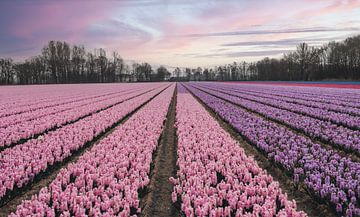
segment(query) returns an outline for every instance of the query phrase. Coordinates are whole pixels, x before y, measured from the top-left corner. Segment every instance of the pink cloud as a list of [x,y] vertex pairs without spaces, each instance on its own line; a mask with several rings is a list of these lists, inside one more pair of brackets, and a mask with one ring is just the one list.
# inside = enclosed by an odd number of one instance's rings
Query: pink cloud
[[[350,11],[360,6],[360,1],[358,0],[350,0],[346,1],[342,0],[335,0],[337,1],[333,1],[330,5],[328,5],[318,8],[307,10],[302,11],[296,15],[296,18],[304,18],[321,16],[333,13],[343,12]],[[327,2],[321,1],[317,2],[328,3],[328,0]]]
[[[210,53],[222,44],[240,41],[262,40],[291,38],[293,33],[238,35],[224,34],[217,37],[185,37],[186,35],[228,32],[306,28],[310,28],[316,25],[323,27],[333,27],[332,23],[318,18],[316,24],[308,22],[307,18],[315,16],[320,17],[329,14],[342,14],[360,6],[360,0],[340,1],[312,0],[298,1],[253,1],[249,0],[243,1],[236,0],[230,1],[210,1],[205,0],[197,1],[184,0],[166,1],[159,0],[133,1],[102,1],[98,0],[84,1],[22,1],[18,0],[18,4],[10,2],[3,4],[0,0],[0,8],[6,8],[8,22],[2,24],[6,41],[13,42],[15,46],[7,46],[6,50],[20,53],[29,45],[34,54],[38,53],[43,45],[49,40],[63,40],[75,44],[83,44],[89,49],[103,47],[110,51],[117,50],[121,55],[135,59],[170,59],[172,54],[191,52]],[[6,44],[3,39],[2,53],[6,53],[3,45]],[[349,20],[343,19],[342,22],[346,23]],[[350,27],[357,23],[352,23]]]
[[10,30],[14,36],[27,39],[29,38],[33,38],[37,35],[44,34],[42,35],[52,34],[52,32],[57,32],[61,37],[62,33],[67,34],[65,40],[71,40],[80,39],[81,33],[91,24],[106,19],[108,15],[106,11],[110,5],[104,4],[100,4],[101,2],[96,1],[85,4],[81,1],[72,1],[65,4],[61,1],[57,1],[43,2],[41,1],[33,4],[23,4],[16,7],[16,13],[20,16],[14,16],[12,21],[10,21],[12,26]]

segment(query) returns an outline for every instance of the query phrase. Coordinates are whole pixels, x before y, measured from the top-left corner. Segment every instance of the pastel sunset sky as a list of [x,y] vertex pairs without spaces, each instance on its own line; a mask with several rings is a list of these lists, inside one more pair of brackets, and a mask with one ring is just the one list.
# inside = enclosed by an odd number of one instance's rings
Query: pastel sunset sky
[[50,40],[57,40],[66,41],[72,44],[82,44],[89,49],[102,47],[109,51],[117,50],[125,60],[145,61],[151,64],[162,64],[170,66],[210,66],[244,60],[251,61],[260,59],[265,56],[274,57],[279,57],[284,53],[294,50],[297,44],[304,41],[312,45],[320,45],[332,40],[342,40],[349,36],[360,34],[360,0],[305,0],[301,1],[291,0],[178,0],[69,0],[58,1],[32,0],[0,0],[0,57],[12,57],[16,60],[21,60],[40,53],[42,47]]

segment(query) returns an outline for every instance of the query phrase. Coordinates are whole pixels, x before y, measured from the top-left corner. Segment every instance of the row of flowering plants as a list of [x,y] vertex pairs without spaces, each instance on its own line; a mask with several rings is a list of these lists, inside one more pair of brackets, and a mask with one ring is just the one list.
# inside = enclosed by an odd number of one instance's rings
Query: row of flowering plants
[[232,216],[306,216],[306,213],[297,211],[295,201],[288,201],[286,194],[282,193],[278,183],[272,179],[272,177],[259,167],[253,159],[247,156],[237,142],[231,138],[197,101],[182,87],[178,85],[176,125],[178,138],[178,159],[177,164],[179,168],[176,178],[169,178],[174,185],[174,189],[172,193],[173,202],[180,202],[182,211],[185,216],[211,216],[209,217]]
[[279,99],[271,99],[266,97],[260,96],[254,96],[247,94],[231,91],[233,90],[221,90],[215,86],[215,88],[224,93],[231,94],[238,97],[256,102],[269,106],[300,114],[311,117],[321,120],[326,121],[346,127],[354,129],[360,129],[360,117],[352,115],[345,113],[331,111],[324,109],[320,108],[316,108],[299,104],[283,101]]
[[[51,106],[60,104],[64,101],[73,101],[74,98],[81,97],[85,96],[87,94],[82,94],[71,92],[64,91],[62,92],[58,90],[56,92],[54,87],[42,93],[40,93],[37,91],[34,92],[32,88],[26,88],[22,87],[24,88],[10,90],[6,91],[6,89],[2,88],[3,95],[0,100],[0,117],[3,117],[16,114],[33,110],[41,108],[44,106]],[[18,92],[15,90],[19,90]]]
[[234,92],[244,93],[251,96],[264,97],[270,99],[279,100],[287,102],[311,107],[316,108],[325,109],[325,110],[348,114],[356,116],[360,116],[360,108],[353,107],[346,105],[341,105],[335,102],[342,102],[344,96],[340,96],[336,99],[331,102],[326,103],[319,101],[317,101],[315,96],[302,97],[295,93],[289,93],[291,94],[286,93],[270,92],[266,89],[262,87],[259,87],[255,90],[244,87],[239,85],[235,86],[229,85],[218,85],[218,89],[219,88],[227,90],[230,90]]
[[40,108],[35,110],[24,112],[0,118],[1,122],[0,123],[0,128],[5,128],[11,125],[17,124],[19,123],[36,119],[46,116],[55,114],[59,114],[59,112],[62,116],[64,111],[68,112],[71,110],[76,110],[84,106],[95,103],[116,98],[127,93],[135,91],[136,90],[127,90],[123,91],[109,94],[104,94],[92,96],[82,97],[70,102],[65,102],[55,106],[44,106],[44,108]]
[[155,84],[153,88],[149,88],[137,90],[130,92],[126,92],[122,94],[103,100],[90,103],[71,109],[56,113],[43,116],[42,114],[39,118],[31,119],[27,121],[22,121],[18,123],[4,128],[0,128],[0,147],[4,147],[18,142],[24,139],[30,138],[47,130],[52,128],[61,126],[77,120],[83,117],[122,102],[139,95],[145,93],[154,88],[158,87],[160,86]]
[[25,112],[29,112],[41,109],[52,107],[85,99],[89,99],[96,96],[104,96],[124,91],[130,89],[134,89],[142,86],[133,84],[131,86],[122,84],[117,86],[111,85],[92,84],[88,85],[59,85],[37,86],[23,86],[7,90],[6,88],[2,88],[2,94],[0,101],[0,118]]
[[332,88],[306,87],[296,87],[292,86],[290,89],[288,86],[263,85],[234,85],[230,84],[227,86],[231,86],[237,89],[241,89],[249,91],[256,91],[254,92],[265,91],[268,95],[281,96],[285,96],[296,99],[308,100],[310,99],[314,102],[319,102],[329,104],[339,105],[347,107],[360,108],[360,103],[358,99],[360,95],[357,89],[341,89],[337,88],[331,89]]
[[254,145],[266,155],[271,160],[288,174],[292,176],[294,183],[303,184],[320,201],[328,204],[336,210],[340,215],[353,216],[360,216],[359,198],[360,194],[360,163],[352,161],[350,158],[340,156],[337,151],[323,148],[321,144],[315,143],[309,139],[286,128],[276,124],[255,114],[250,113],[245,110],[223,100],[208,94],[198,89],[188,86],[190,90],[221,117],[231,125],[250,143]]
[[63,127],[49,133],[37,139],[30,140],[25,143],[5,150],[0,153],[0,160],[1,164],[0,171],[0,199],[6,198],[33,181],[37,177],[48,170],[51,166],[62,161],[70,156],[89,142],[111,127],[127,115],[156,95],[165,88],[160,88],[134,98],[90,116],[72,124]]
[[76,163],[70,165],[59,173],[53,182],[49,186],[42,189],[38,195],[33,196],[31,200],[25,201],[17,207],[17,211],[9,216],[127,216],[134,215],[140,212],[138,191],[144,188],[149,182],[150,165],[152,160],[152,155],[156,148],[163,128],[163,123],[166,118],[166,114],[174,91],[174,85],[172,85],[142,108],[132,116],[123,124],[118,127],[109,135],[98,143],[89,151],[82,155]]
[[324,142],[329,143],[342,149],[350,152],[354,152],[360,155],[360,130],[354,130],[341,126],[339,126],[328,121],[321,120],[282,109],[238,97],[228,92],[217,91],[215,87],[210,89],[194,86],[207,92],[232,102],[233,103],[241,106],[249,110],[260,114],[271,119],[282,123],[307,135],[312,138],[320,140]]

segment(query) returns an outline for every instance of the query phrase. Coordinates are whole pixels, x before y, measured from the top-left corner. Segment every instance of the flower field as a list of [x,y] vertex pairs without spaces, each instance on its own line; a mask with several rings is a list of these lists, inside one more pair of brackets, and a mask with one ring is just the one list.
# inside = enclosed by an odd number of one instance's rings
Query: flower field
[[359,89],[326,87],[311,85],[266,85],[258,83],[191,82],[177,83],[155,83],[54,85],[13,87],[9,86],[0,87],[0,216],[205,216],[217,217],[248,216],[360,216],[360,93]]

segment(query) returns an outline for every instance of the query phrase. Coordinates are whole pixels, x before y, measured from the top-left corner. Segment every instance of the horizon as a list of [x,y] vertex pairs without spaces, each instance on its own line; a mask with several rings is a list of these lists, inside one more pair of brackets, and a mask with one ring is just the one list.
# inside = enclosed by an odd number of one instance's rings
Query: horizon
[[195,2],[184,0],[169,1],[163,0],[145,0],[133,1],[127,0],[102,2],[97,0],[91,1],[27,1],[21,0],[15,1],[5,0],[0,3],[0,57],[11,57],[18,62],[39,53],[44,45],[50,40],[58,40],[83,45],[89,50],[102,47],[108,52],[116,51],[126,60],[130,61],[147,62],[153,65],[164,65],[172,67],[201,67],[225,64],[235,61],[257,61],[267,56],[271,58],[277,58],[288,52],[295,50],[297,44],[305,42],[315,47],[334,40],[338,41],[360,33],[360,1],[356,0],[342,1],[270,1],[224,1],[202,0]]

